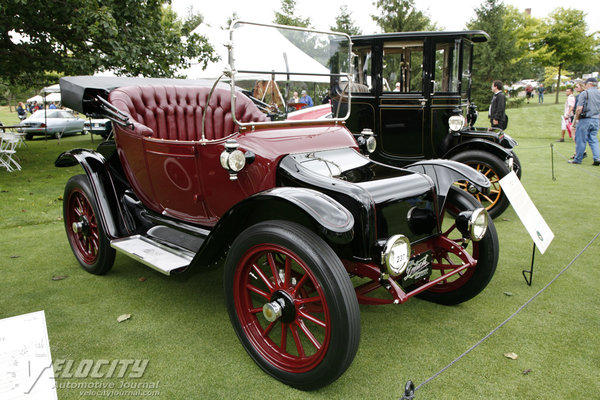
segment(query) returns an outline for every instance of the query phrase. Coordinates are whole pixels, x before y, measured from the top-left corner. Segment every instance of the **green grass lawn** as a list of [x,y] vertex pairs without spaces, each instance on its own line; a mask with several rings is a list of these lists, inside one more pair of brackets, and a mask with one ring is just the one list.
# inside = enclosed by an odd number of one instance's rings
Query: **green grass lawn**
[[[348,371],[332,385],[318,391],[306,393],[289,388],[264,374],[245,353],[230,325],[223,298],[222,267],[194,275],[186,280],[169,278],[119,254],[112,272],[102,277],[85,273],[78,265],[68,245],[62,221],[62,198],[64,185],[69,177],[82,172],[79,167],[57,169],[52,164],[61,151],[77,147],[93,148],[89,135],[52,140],[35,139],[17,151],[24,170],[13,174],[0,169],[0,318],[45,309],[53,359],[89,360],[149,359],[145,375],[136,382],[157,382],[160,399],[230,399],[269,398],[304,399],[399,399],[408,378],[420,384],[482,338],[549,282],[600,231],[598,203],[600,196],[600,167],[593,167],[590,155],[581,166],[568,165],[566,159],[574,152],[574,142],[553,143],[559,137],[562,104],[553,105],[553,96],[547,96],[545,105],[535,103],[511,110],[508,133],[520,142],[516,151],[523,165],[523,184],[556,236],[545,255],[536,254],[533,286],[527,286],[520,272],[530,266],[532,241],[511,207],[496,222],[501,247],[498,269],[490,285],[476,298],[459,306],[446,307],[415,299],[398,306],[361,306],[362,337],[358,354]],[[600,388],[600,302],[596,287],[600,282],[599,239],[553,285],[483,344],[416,393],[416,399],[597,399]],[[82,381],[120,384],[121,378],[58,379],[60,400],[87,398],[77,389],[60,388],[61,383]],[[0,122],[16,123],[16,114],[0,108]],[[132,319],[118,324],[117,317],[128,312]],[[554,143],[554,176],[552,180],[551,144]],[[516,361],[503,356],[508,352],[519,354]],[[58,275],[69,276],[62,280],[51,280]]]

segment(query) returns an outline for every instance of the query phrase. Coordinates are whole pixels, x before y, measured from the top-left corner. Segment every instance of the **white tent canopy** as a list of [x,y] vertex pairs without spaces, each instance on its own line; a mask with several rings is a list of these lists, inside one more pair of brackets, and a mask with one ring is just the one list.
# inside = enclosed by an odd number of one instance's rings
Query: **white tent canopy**
[[27,99],[26,101],[29,103],[29,102],[34,103],[32,102],[42,103],[43,101],[43,97],[39,95],[37,95]]
[[[329,69],[324,66],[294,45],[276,29],[257,29],[253,26],[245,26],[234,33],[234,53],[236,69],[259,71],[277,71],[282,72],[286,71],[297,72],[326,75],[330,73]],[[229,41],[229,31],[215,28],[202,24],[196,28],[193,32],[206,36],[215,49],[221,60],[215,63],[209,63],[206,69],[202,70],[201,65],[196,64],[188,69],[179,72],[187,75],[188,79],[195,79],[204,78],[215,79],[219,77],[228,66],[229,53],[225,46]],[[295,81],[320,82],[329,82],[329,76],[295,75],[291,74],[290,80]],[[269,78],[267,74],[245,74],[236,79],[264,79]],[[284,81],[288,79],[286,74],[276,74],[275,81]]]
[[51,93],[46,96],[46,101],[49,102],[61,102],[61,93]]
[[42,95],[52,93],[60,93],[60,88],[59,84],[55,84],[43,88],[42,90],[41,88],[40,95]]

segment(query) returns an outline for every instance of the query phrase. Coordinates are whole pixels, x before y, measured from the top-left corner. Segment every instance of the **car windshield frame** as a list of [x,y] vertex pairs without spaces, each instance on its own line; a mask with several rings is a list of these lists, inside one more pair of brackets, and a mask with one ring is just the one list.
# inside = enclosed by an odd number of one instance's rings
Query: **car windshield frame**
[[[329,95],[337,94],[337,100],[332,99],[331,104],[338,108],[336,113],[345,112],[345,115],[326,119],[287,120],[287,105],[291,98],[291,91],[288,98],[282,97],[285,102],[284,109],[285,118],[280,120],[270,120],[263,122],[240,122],[232,112],[234,122],[243,128],[248,127],[253,129],[259,126],[290,125],[312,123],[339,123],[345,121],[350,114],[352,92],[347,90],[353,86],[352,42],[350,36],[344,33],[309,29],[296,27],[272,24],[265,24],[238,20],[233,22],[230,27],[230,40],[228,44],[229,68],[224,74],[229,78],[231,89],[231,95],[232,109],[235,110],[236,96],[240,95],[239,88],[236,83],[243,79],[245,73],[248,76],[252,74],[271,78],[276,83],[276,77],[283,76],[287,78],[279,82],[291,83],[293,76],[313,77],[317,79],[329,79]],[[240,29],[249,27],[261,30],[271,29],[278,30],[284,37],[284,33],[290,32],[300,38],[305,37],[315,41],[320,40],[327,45],[320,48],[327,49],[330,57],[329,61],[333,60],[329,67],[328,73],[318,73],[289,70],[286,52],[282,51],[282,57],[285,61],[287,70],[271,70],[246,68],[244,64],[239,70],[237,65],[245,62],[236,59],[236,46],[240,46],[236,41],[236,32]],[[277,50],[269,47],[269,40],[265,39],[264,45],[272,52]],[[341,64],[347,71],[335,71]],[[325,42],[325,38],[329,38],[329,43]],[[331,65],[336,64],[333,71]],[[306,57],[312,57],[306,53]],[[325,66],[321,64],[325,71]]]

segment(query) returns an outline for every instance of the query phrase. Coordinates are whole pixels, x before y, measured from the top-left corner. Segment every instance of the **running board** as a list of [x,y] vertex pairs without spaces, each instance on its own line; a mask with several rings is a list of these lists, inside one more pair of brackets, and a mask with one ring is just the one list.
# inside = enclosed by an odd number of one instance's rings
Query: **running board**
[[114,249],[125,254],[166,275],[170,275],[174,271],[187,267],[192,261],[194,254],[182,249],[175,249],[157,242],[141,235],[135,235],[129,237],[112,240],[110,244]]

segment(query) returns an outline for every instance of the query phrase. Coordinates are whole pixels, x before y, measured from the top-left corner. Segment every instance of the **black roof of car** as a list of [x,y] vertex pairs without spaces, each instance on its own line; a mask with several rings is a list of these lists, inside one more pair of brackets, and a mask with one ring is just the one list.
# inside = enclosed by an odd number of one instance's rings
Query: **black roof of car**
[[474,42],[484,42],[488,40],[489,36],[485,31],[479,30],[471,30],[467,31],[421,31],[401,32],[385,33],[366,35],[352,36],[352,41],[356,43],[359,42],[367,42],[372,40],[381,39],[421,39],[425,37],[444,38],[456,38],[461,37],[466,38]]

